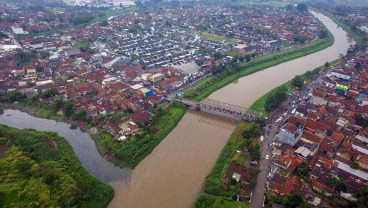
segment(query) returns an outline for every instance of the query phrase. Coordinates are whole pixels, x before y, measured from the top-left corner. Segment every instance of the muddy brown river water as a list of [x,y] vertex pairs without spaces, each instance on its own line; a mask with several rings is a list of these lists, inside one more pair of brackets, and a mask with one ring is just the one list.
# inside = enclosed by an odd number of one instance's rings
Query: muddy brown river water
[[[132,171],[125,169],[120,169],[99,155],[93,142],[86,133],[82,133],[79,129],[71,130],[69,124],[42,119],[33,117],[19,111],[5,110],[4,114],[0,115],[0,123],[19,128],[33,128],[39,130],[55,131],[68,140],[85,168],[92,174],[113,186],[115,191],[115,196],[109,206],[111,208],[186,208],[190,207],[201,190],[204,179],[214,164],[217,157],[221,151],[234,128],[235,123],[190,111],[186,114],[173,131]],[[264,70],[242,78],[235,83],[229,85],[211,94],[210,98],[216,100],[248,108],[256,99],[277,86],[307,71],[339,58],[339,54],[345,54],[350,44],[347,34],[330,19],[318,13],[317,16],[333,34],[335,38],[333,46],[316,53],[293,60]]]
[[[201,190],[203,181],[210,170],[230,135],[234,127],[225,128],[221,128],[215,125],[201,122],[198,115],[188,112],[177,126],[155,149],[152,153],[137,166],[129,180],[122,182],[114,182],[113,186],[116,192],[116,196],[108,207],[113,208],[121,207],[126,208],[187,208],[191,206],[197,195]],[[211,94],[209,98],[215,100],[244,107],[248,107],[257,99],[272,89],[291,79],[296,75],[302,74],[317,67],[322,65],[327,61],[329,62],[339,58],[339,54],[345,54],[348,48],[352,43],[347,36],[347,33],[340,28],[329,18],[320,14],[315,15],[322,21],[335,37],[335,41],[332,46],[319,52],[296,59],[264,70],[239,79],[238,82],[229,85]],[[214,123],[218,119],[206,119]]]

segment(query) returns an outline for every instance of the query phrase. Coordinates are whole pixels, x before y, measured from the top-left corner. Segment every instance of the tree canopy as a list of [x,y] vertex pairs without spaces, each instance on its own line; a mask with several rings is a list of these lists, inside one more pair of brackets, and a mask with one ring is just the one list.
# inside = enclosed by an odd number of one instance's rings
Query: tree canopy
[[291,81],[292,86],[293,86],[300,89],[303,87],[304,81],[302,77],[300,76],[295,76]]
[[306,4],[305,3],[301,3],[299,4],[298,4],[296,8],[297,8],[297,11],[302,12],[307,12],[308,10],[308,8]]
[[54,133],[48,132],[39,132],[30,129],[20,130],[0,125],[0,201],[0,207],[106,207],[113,196],[113,190],[107,185],[99,181],[88,173],[82,166],[72,149],[65,139]]

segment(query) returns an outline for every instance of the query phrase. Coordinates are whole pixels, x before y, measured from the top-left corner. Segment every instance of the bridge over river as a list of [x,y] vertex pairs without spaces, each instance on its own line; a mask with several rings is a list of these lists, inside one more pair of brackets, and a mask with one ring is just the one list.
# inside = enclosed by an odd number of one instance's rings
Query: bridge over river
[[242,107],[226,103],[213,100],[209,99],[206,99],[202,101],[196,101],[184,98],[176,98],[175,100],[193,108],[199,111],[224,118],[233,120],[237,121],[242,120],[246,120],[251,121],[260,119],[264,119],[262,112],[252,110]]

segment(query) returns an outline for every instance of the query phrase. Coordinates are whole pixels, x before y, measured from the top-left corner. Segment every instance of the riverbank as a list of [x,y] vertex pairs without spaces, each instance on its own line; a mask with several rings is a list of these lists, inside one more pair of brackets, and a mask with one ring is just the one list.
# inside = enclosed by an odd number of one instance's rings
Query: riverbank
[[[194,205],[195,208],[199,208],[218,207],[219,204],[227,204],[222,207],[235,207],[239,206],[246,207],[249,203],[245,201],[241,202],[228,199],[231,197],[235,197],[239,194],[242,195],[246,190],[250,190],[255,187],[256,181],[249,181],[249,185],[244,185],[240,183],[232,183],[228,184],[223,181],[229,180],[224,177],[231,163],[244,166],[246,160],[252,160],[256,161],[260,159],[258,156],[247,152],[243,152],[240,150],[245,148],[250,150],[259,151],[260,143],[259,145],[258,137],[260,128],[258,127],[256,132],[248,138],[244,137],[244,132],[247,131],[260,124],[254,122],[240,121],[237,125],[217,159],[213,167],[207,176],[204,183],[204,189],[197,199]],[[253,172],[256,168],[247,167],[252,172],[250,178],[254,177],[258,174],[257,171],[253,174]]]
[[185,106],[181,103],[173,102],[169,107],[164,110],[159,110],[154,116],[151,122],[145,127],[142,129],[140,134],[134,136],[127,141],[123,142],[118,141],[109,134],[104,131],[101,131],[97,134],[90,134],[91,126],[84,122],[73,120],[62,115],[58,115],[47,107],[43,106],[32,106],[25,103],[0,103],[1,108],[19,110],[35,117],[41,118],[45,118],[69,123],[79,128],[83,131],[89,133],[94,142],[99,153],[111,162],[122,168],[127,168],[125,167],[133,168],[148,155],[149,155],[156,146],[174,129],[186,112]]
[[119,142],[110,135],[102,132],[92,137],[94,139],[101,154],[120,167],[126,167],[133,168],[141,162],[146,156],[150,154],[157,145],[174,129],[186,112],[186,109],[184,105],[180,103],[174,102],[167,108],[156,113],[150,124],[143,128],[139,134],[135,135],[126,142]]
[[327,33],[327,38],[313,42],[306,46],[294,48],[276,53],[263,56],[254,59],[247,63],[242,64],[239,71],[229,69],[219,75],[215,76],[209,77],[201,81],[194,87],[186,91],[185,92],[185,97],[195,100],[199,101],[204,99],[210,95],[210,94],[240,78],[254,73],[276,65],[308,55],[322,50],[334,44],[334,38],[330,31],[321,23],[320,24],[324,29]]
[[7,109],[18,110],[22,112],[26,113],[34,117],[40,118],[51,119],[57,121],[64,122],[68,123],[77,128],[80,128],[81,131],[86,132],[88,131],[88,126],[86,123],[73,120],[62,115],[58,115],[54,113],[54,112],[47,108],[44,108],[27,105],[23,103],[0,103],[0,108]]
[[366,44],[363,38],[359,32],[352,30],[352,28],[347,25],[342,21],[335,16],[333,15],[329,12],[325,11],[321,9],[315,8],[313,8],[313,9],[322,14],[330,18],[339,26],[349,34],[355,41],[360,48],[361,49],[363,49],[364,48]]
[[22,207],[31,205],[45,207],[106,207],[113,197],[114,192],[110,186],[100,181],[91,175],[83,168],[81,163],[75,155],[71,146],[64,138],[52,132],[39,132],[32,129],[26,129],[22,130],[9,127],[4,125],[0,125],[0,167],[6,167],[0,174],[1,178],[0,183],[0,207]]

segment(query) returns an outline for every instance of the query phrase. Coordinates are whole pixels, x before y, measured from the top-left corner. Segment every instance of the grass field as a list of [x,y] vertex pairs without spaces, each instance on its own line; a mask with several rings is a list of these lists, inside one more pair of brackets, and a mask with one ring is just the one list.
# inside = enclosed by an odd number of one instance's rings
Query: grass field
[[227,38],[226,36],[220,35],[213,33],[207,32],[203,31],[205,32],[200,32],[200,35],[204,36],[208,38],[208,40],[219,42],[222,42],[224,40],[228,40],[229,44],[235,44],[236,42],[235,38]]

